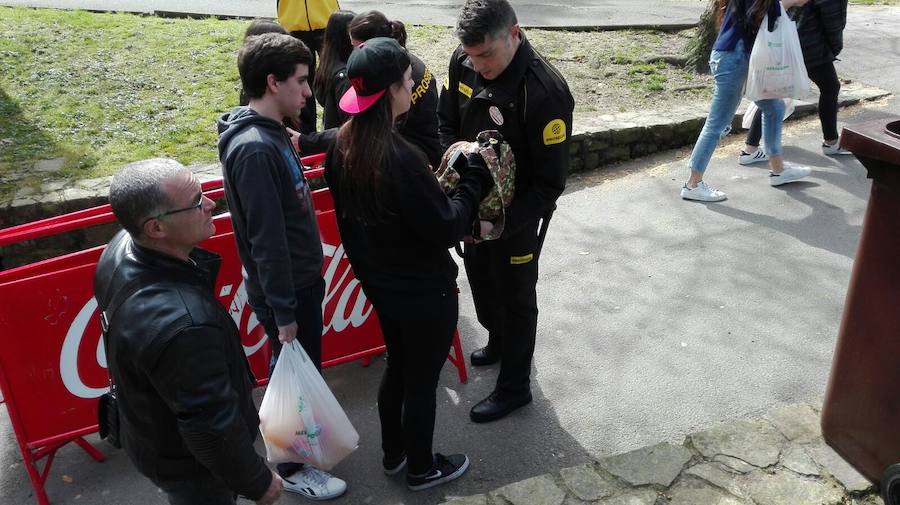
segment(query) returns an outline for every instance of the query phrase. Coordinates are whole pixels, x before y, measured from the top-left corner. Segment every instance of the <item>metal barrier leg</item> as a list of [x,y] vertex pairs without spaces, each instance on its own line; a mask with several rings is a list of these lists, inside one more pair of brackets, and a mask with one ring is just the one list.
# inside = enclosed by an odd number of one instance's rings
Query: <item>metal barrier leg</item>
[[22,446],[22,453],[27,472],[32,482],[32,486],[34,490],[38,505],[50,505],[49,499],[44,488],[46,477],[52,462],[52,456],[55,452],[55,449],[51,452],[43,472],[39,473],[36,462],[44,456],[36,457],[31,451]]
[[81,437],[78,438],[73,441],[86,452],[90,456],[97,462],[101,462],[105,461],[105,455]]
[[460,383],[466,384],[468,379],[466,366],[458,329],[455,329],[452,344],[452,348],[451,353],[448,359],[457,369]]

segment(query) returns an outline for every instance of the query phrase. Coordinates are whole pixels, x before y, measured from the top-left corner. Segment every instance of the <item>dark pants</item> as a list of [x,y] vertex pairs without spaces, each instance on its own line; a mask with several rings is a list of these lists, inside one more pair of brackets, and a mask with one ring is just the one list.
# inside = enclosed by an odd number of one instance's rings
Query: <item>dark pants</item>
[[447,358],[458,318],[458,296],[455,289],[414,294],[403,294],[366,289],[366,295],[372,302],[378,316],[387,348],[387,366],[378,392],[378,406],[382,432],[382,447],[386,457],[393,460],[405,451],[408,459],[408,473],[423,474],[431,470],[433,463],[432,445],[436,404],[436,389],[442,367]]
[[[818,111],[824,140],[830,140],[838,139],[837,122],[838,98],[840,87],[840,82],[837,76],[833,63],[829,63],[807,68],[809,78],[816,84],[820,91],[818,106]],[[754,117],[747,136],[746,145],[759,146],[761,135],[761,114],[758,110]]]
[[501,368],[496,387],[498,391],[516,394],[529,391],[531,366],[534,349],[538,311],[536,300],[536,285],[538,277],[538,259],[540,251],[540,239],[538,235],[538,221],[530,224],[511,237],[465,246],[465,266],[474,301],[478,322],[489,331],[488,346],[493,353],[498,353],[501,360]]
[[[322,303],[324,298],[325,282],[320,278],[316,283],[295,291],[295,296],[297,303],[295,310],[295,319],[298,325],[297,340],[321,372],[321,343],[323,328]],[[258,320],[265,330],[269,341],[272,353],[270,364],[270,375],[277,361],[282,345],[278,339],[278,329],[272,310],[266,305],[265,301],[251,296],[249,302]],[[288,477],[304,466],[298,463],[282,463],[277,465],[277,470],[281,476]]]
[[[311,61],[309,67],[309,74],[308,81],[310,89],[313,93],[317,60],[317,53],[322,50],[322,46],[324,33],[324,29],[310,31],[297,31],[291,32],[291,35],[300,40],[308,47],[311,53]],[[306,134],[317,131],[317,125],[316,100],[314,95],[308,99],[300,114],[300,132]]]
[[170,505],[235,505],[236,496],[233,491],[225,487],[224,483],[211,475],[183,481],[173,481],[156,483],[166,494]]

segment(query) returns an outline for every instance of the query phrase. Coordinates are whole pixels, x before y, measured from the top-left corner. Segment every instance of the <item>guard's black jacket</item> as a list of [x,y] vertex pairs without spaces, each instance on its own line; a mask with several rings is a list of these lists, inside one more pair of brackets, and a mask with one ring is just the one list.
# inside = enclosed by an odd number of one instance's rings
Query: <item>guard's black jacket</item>
[[140,246],[124,231],[112,239],[100,258],[94,280],[95,296],[101,311],[107,310],[111,302],[132,292],[112,315],[107,337],[108,365],[117,387],[120,413],[120,436],[124,449],[140,472],[155,482],[187,480],[210,473],[231,490],[254,500],[264,496],[273,476],[252,446],[260,423],[251,393],[255,382],[240,341],[240,335],[231,317],[214,297],[211,271],[217,271],[220,257],[197,248],[191,255],[193,262],[186,262]]
[[[438,120],[437,116],[438,94],[434,76],[422,60],[410,53],[411,69],[411,76],[414,82],[411,94],[411,108],[398,122],[397,131],[422,151],[434,169],[438,168],[443,153],[438,136]],[[337,138],[338,127],[350,117],[338,108],[341,95],[351,86],[344,66],[334,77],[333,90],[323,105],[325,112],[325,131],[300,135],[299,148],[302,156],[327,151]]]
[[506,211],[504,238],[513,235],[554,209],[556,200],[564,190],[569,167],[569,140],[571,135],[574,101],[564,78],[530,44],[523,34],[521,44],[509,66],[495,79],[489,82],[476,72],[461,46],[453,53],[448,72],[448,78],[442,91],[438,110],[440,142],[444,150],[458,140],[473,141],[479,132],[490,129],[498,129],[511,146],[516,160],[516,187],[513,202]]

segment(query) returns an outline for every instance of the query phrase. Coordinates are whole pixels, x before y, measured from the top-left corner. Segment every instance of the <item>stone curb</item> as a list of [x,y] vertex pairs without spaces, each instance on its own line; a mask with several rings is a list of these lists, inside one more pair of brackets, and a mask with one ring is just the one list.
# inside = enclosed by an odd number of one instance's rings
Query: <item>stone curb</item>
[[[680,148],[695,142],[708,114],[708,107],[702,108],[677,106],[665,111],[641,111],[602,115],[582,120],[575,124],[570,150],[572,157],[570,164],[570,172],[596,169],[603,165],[640,157],[662,150]],[[845,107],[890,96],[890,92],[856,83],[844,84],[839,97],[839,107]],[[795,112],[787,119],[791,120],[816,113],[817,102],[796,100]],[[735,115],[732,125],[732,131],[740,131],[743,112]],[[748,103],[745,99],[739,111],[745,110]]]
[[[680,148],[692,144],[696,139],[708,113],[707,107],[677,106],[665,111],[639,111],[579,118],[574,125],[570,150],[570,173],[593,170],[605,165],[640,157],[663,150]],[[55,181],[44,183],[39,190],[27,186],[22,188],[9,200],[0,202],[0,228],[16,225],[79,210],[106,203],[110,177],[76,181]],[[79,250],[105,243],[112,232],[103,226],[42,240],[43,244],[38,247],[29,242],[0,248],[0,258],[17,258],[16,263],[35,260],[53,253]],[[888,91],[851,82],[842,87],[838,106],[843,107],[890,96]],[[202,181],[220,177],[219,164],[191,166]],[[35,164],[32,174],[51,173],[59,169],[60,160],[45,160]],[[816,102],[798,101],[792,119],[815,113],[817,109]],[[733,123],[733,132],[741,129],[742,114],[736,114]],[[19,174],[0,182],[14,183],[28,174]],[[7,261],[7,268],[13,264]]]
[[464,497],[450,497],[443,505],[826,505],[850,504],[869,505],[881,503],[874,486],[858,473],[824,442],[819,426],[819,410],[808,404],[795,404],[776,409],[762,418],[749,421],[738,421],[688,435],[681,446],[662,443],[513,483],[487,493]]

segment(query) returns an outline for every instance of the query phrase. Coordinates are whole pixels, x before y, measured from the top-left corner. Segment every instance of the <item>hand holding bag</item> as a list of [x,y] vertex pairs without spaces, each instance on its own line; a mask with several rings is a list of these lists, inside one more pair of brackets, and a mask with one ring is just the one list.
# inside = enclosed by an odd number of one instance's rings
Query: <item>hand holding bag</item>
[[803,98],[809,94],[810,86],[797,31],[795,22],[788,17],[783,5],[779,3],[781,13],[772,32],[768,31],[768,14],[764,17],[754,43],[750,57],[745,97],[753,101],[766,99],[787,98]]
[[359,436],[311,360],[298,342],[294,341],[283,346],[260,407],[260,430],[265,443],[268,461],[272,463],[293,462],[305,463],[328,471],[358,447]]

